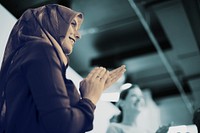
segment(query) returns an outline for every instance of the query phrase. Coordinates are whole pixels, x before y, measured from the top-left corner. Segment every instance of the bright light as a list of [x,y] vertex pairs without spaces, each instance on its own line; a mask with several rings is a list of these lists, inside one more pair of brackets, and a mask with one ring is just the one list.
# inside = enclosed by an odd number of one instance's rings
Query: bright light
[[183,133],[198,133],[196,125],[186,125],[188,126],[184,125],[179,125],[181,126],[175,126],[169,127],[169,129],[167,133],[180,133],[178,132]]
[[1,28],[0,37],[0,67],[1,65],[1,64],[3,57],[4,50],[9,36],[12,29],[17,20],[10,12],[8,12],[6,8],[4,8],[0,3],[0,30]]
[[131,87],[133,85],[130,83],[127,83],[123,84],[120,88],[121,91],[125,90]]

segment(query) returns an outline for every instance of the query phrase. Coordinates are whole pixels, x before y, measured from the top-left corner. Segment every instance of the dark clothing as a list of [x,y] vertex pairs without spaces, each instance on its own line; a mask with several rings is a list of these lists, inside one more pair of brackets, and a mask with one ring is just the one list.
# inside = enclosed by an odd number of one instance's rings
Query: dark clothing
[[72,20],[78,15],[79,24],[82,24],[83,17],[81,13],[74,11],[69,8],[55,4],[51,4],[32,9],[29,9],[23,13],[14,26],[9,36],[5,51],[0,73],[0,133],[4,132],[7,133],[82,133],[92,129],[93,117],[95,106],[89,99],[81,98],[76,89],[72,81],[65,78],[65,71],[68,65],[67,62],[65,43],[61,43],[63,37],[65,37]]
[[6,103],[6,130],[5,128],[6,133],[81,133],[92,129],[93,114],[95,106],[90,100],[86,99],[81,99],[72,81],[65,78],[65,71],[66,69],[60,61],[52,45],[50,45],[44,41],[41,40],[37,41],[30,41],[25,44],[14,57],[8,75],[7,85],[5,89]]

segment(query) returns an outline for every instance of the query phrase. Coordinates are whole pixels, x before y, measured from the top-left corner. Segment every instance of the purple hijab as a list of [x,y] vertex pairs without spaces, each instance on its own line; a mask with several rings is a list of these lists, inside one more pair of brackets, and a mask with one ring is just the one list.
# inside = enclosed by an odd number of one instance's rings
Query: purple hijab
[[6,79],[8,70],[13,57],[14,57],[16,52],[25,45],[29,41],[36,41],[41,40],[49,42],[49,44],[55,46],[53,47],[60,46],[60,50],[56,48],[55,49],[59,57],[61,62],[62,62],[62,55],[65,55],[65,50],[61,43],[61,42],[60,38],[65,36],[70,24],[74,17],[78,16],[79,20],[79,24],[81,24],[83,20],[83,16],[81,13],[77,12],[74,11],[69,8],[60,5],[54,4],[50,4],[38,8],[26,10],[23,14],[18,20],[14,26],[10,34],[5,50],[1,68],[0,75],[0,121],[2,121],[3,116],[6,110],[5,109],[4,105],[5,101],[4,96],[4,87],[6,83]]
[[[9,37],[4,54],[3,62],[2,65],[7,60],[10,54],[20,47],[25,44],[25,42],[34,40],[38,39],[42,39],[40,38],[47,40],[52,38],[48,38],[48,34],[52,36],[61,47],[62,48],[63,48],[61,43],[60,40],[61,37],[65,36],[66,33],[69,27],[69,25],[72,20],[75,16],[79,16],[80,20],[79,24],[81,24],[83,20],[83,16],[81,13],[77,12],[74,11],[69,8],[59,5],[55,4],[52,4],[48,5],[33,9],[29,9],[22,15],[14,26]],[[52,40],[48,40],[51,41],[52,43]]]

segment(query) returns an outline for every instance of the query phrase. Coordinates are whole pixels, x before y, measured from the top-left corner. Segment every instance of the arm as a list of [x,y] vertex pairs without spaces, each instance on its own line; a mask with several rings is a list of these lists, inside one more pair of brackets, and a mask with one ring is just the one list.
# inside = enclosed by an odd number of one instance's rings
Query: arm
[[[70,106],[69,96],[62,75],[61,66],[59,61],[52,47],[48,45],[39,44],[38,46],[30,46],[31,51],[25,59],[22,68],[23,73],[24,73],[30,88],[33,99],[40,116],[39,118],[42,122],[42,124],[45,128],[47,132],[56,133],[78,133],[87,131],[92,129],[93,116],[93,112],[95,107],[93,103],[88,99],[82,99],[73,107]],[[38,44],[33,44],[36,45]]]

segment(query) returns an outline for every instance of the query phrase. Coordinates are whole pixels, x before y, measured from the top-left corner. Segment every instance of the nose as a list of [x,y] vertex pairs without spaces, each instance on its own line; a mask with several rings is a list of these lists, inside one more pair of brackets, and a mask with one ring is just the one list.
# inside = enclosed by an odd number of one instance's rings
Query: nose
[[142,102],[142,98],[139,96],[138,95],[136,101],[140,102],[141,100]]
[[78,30],[77,32],[76,30],[75,35],[76,39],[80,39],[81,37],[81,35]]

